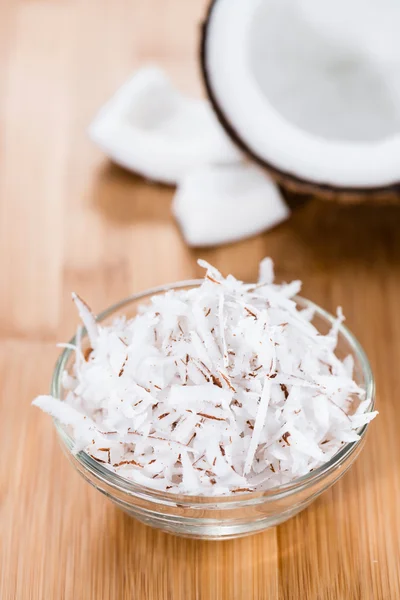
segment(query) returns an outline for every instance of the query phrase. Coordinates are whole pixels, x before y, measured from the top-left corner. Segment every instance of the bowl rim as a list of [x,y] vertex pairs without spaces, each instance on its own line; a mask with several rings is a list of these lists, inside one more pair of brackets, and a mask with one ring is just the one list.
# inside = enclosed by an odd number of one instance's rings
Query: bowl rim
[[[82,466],[104,484],[128,495],[165,505],[176,505],[202,508],[233,508],[275,501],[294,493],[301,491],[325,477],[336,469],[340,468],[362,443],[369,425],[367,423],[357,430],[360,437],[357,441],[345,443],[341,449],[327,462],[310,472],[287,483],[268,490],[238,493],[234,495],[196,496],[156,490],[133,482],[113,472],[94,459],[83,450],[73,456]],[[202,283],[203,279],[184,280],[150,288],[141,292],[131,295],[111,305],[97,315],[96,320],[100,323],[124,307],[140,300],[175,289],[181,289],[197,287]],[[360,363],[365,381],[366,400],[369,400],[368,412],[374,410],[375,400],[375,382],[369,361],[363,348],[357,339],[348,328],[340,323],[339,332],[346,340]],[[58,358],[53,373],[50,392],[53,397],[62,400],[62,390],[61,379],[64,369],[73,350],[69,347],[65,347]],[[303,307],[313,309],[315,313],[332,325],[336,318],[328,312],[310,300],[299,296],[294,296],[294,300]],[[53,417],[53,423],[61,440],[71,455],[74,441],[64,426]],[[69,345],[75,345],[76,335],[69,340]],[[82,326],[82,337],[86,336],[86,329]]]

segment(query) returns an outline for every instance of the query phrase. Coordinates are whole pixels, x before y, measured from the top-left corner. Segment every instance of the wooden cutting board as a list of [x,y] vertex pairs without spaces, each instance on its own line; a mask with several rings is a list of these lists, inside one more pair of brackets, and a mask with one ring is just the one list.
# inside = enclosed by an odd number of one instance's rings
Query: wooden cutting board
[[[0,600],[218,600],[222,599],[323,600],[400,600],[400,403],[400,208],[344,207],[314,201],[297,210],[290,221],[271,232],[245,242],[213,250],[196,251],[187,249],[170,215],[171,190],[149,184],[112,166],[87,139],[86,128],[97,109],[137,66],[148,61],[161,62],[183,90],[201,93],[196,64],[196,28],[204,8],[204,0],[0,0],[0,378]],[[34,395],[47,392],[56,354],[55,341],[68,339],[77,321],[70,299],[70,290],[77,290],[97,311],[128,294],[157,284],[200,275],[196,260],[200,256],[242,279],[255,279],[258,261],[267,254],[275,259],[279,279],[303,278],[305,295],[330,310],[342,304],[350,326],[367,350],[376,376],[380,416],[372,423],[365,450],[352,470],[332,489],[299,516],[277,528],[255,536],[227,542],[202,542],[180,539],[149,529],[121,513],[74,473],[59,449],[50,420],[29,405]]]

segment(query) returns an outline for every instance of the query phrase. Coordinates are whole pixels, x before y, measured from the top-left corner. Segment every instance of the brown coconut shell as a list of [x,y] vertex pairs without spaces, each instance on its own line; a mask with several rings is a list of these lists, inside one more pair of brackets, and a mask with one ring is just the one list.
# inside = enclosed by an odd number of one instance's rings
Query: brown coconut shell
[[275,181],[285,189],[292,193],[300,194],[304,196],[316,196],[324,200],[336,201],[351,204],[368,202],[373,203],[400,203],[400,182],[381,187],[344,187],[321,183],[305,179],[295,174],[281,169],[257,155],[244,141],[238,134],[233,123],[229,121],[214,95],[206,65],[206,44],[210,19],[214,8],[218,0],[211,0],[204,20],[201,27],[200,56],[200,63],[202,75],[208,98],[220,123],[235,145],[242,150],[249,159],[264,168]]

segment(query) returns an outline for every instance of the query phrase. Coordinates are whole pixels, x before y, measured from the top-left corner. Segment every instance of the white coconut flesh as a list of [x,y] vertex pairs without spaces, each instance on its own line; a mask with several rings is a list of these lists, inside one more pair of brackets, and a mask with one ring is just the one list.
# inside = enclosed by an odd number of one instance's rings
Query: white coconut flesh
[[186,242],[191,246],[208,246],[233,242],[259,233],[274,227],[289,217],[290,211],[279,190],[263,170],[250,164],[243,163],[235,165],[208,166],[190,172],[183,178],[174,198],[173,213],[180,226]]
[[101,110],[91,125],[89,131],[90,136],[116,164],[156,181],[174,185],[191,169],[206,164],[224,164],[239,161],[241,156],[221,127],[207,101],[185,97],[175,89],[163,71],[156,67],[146,67],[141,69],[119,89],[115,95]]
[[[400,6],[392,0],[384,0],[385,10],[375,1],[350,0],[351,10],[347,1],[340,0],[329,7],[316,0],[214,0],[204,29],[203,50],[203,67],[210,95],[226,126],[246,149],[260,161],[282,172],[306,181],[346,188],[370,188],[391,186],[400,182],[400,42],[396,33],[400,22]],[[376,11],[361,10],[373,6]]]

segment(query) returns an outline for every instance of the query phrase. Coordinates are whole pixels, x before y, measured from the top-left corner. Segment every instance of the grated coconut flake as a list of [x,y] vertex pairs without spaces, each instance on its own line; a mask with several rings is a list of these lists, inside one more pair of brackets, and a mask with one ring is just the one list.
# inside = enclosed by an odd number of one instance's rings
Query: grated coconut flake
[[204,261],[198,263],[207,270],[203,283],[197,288],[172,291],[153,297],[148,305],[142,305],[133,319],[117,318],[110,326],[98,323],[86,303],[74,293],[73,298],[88,336],[90,347],[85,344],[79,328],[75,346],[63,345],[74,352],[75,361],[70,372],[62,374],[65,401],[49,396],[39,396],[33,403],[70,429],[75,441],[74,452],[84,451],[112,471],[131,481],[161,491],[208,496],[269,489],[306,474],[330,460],[346,442],[359,440],[357,429],[375,417],[378,412],[369,412],[365,392],[352,380],[354,361],[350,355],[341,361],[335,354],[339,328],[344,319],[341,308],[329,333],[323,336],[312,324],[313,309],[299,310],[293,297],[300,290],[300,281],[279,285],[273,283],[273,261],[266,259],[261,262],[259,284],[244,284],[230,275],[225,279],[219,271]]

